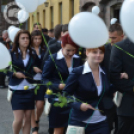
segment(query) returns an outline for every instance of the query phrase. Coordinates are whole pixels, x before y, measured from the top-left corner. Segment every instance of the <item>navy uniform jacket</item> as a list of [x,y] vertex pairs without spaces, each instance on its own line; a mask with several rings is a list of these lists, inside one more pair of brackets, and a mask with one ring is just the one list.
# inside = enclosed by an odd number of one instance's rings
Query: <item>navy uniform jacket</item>
[[[112,48],[110,62],[110,75],[111,81],[117,88],[117,90],[123,93],[124,93],[120,107],[117,108],[117,114],[121,116],[130,116],[134,117],[134,58],[128,54],[134,55],[134,43],[132,43],[128,38],[120,42],[116,43],[117,47],[113,46]],[[123,72],[127,73],[129,77],[129,79],[120,79],[120,73],[124,73]],[[122,50],[118,49],[121,48]],[[118,47],[120,48],[117,48]]]
[[[66,84],[66,86],[64,90],[63,91],[67,94],[71,96],[74,95],[74,97],[82,101],[82,102],[75,101],[75,102],[71,104],[72,107],[71,118],[78,121],[84,121],[90,117],[93,113],[93,110],[90,109],[85,112],[81,111],[80,108],[80,107],[83,101],[83,103],[87,103],[93,106],[94,108],[98,106],[96,105],[99,103],[98,108],[101,110],[105,111],[104,109],[106,108],[105,101],[104,103],[103,99],[105,95],[106,94],[111,94],[112,96],[112,90],[111,93],[109,92],[110,86],[110,85],[106,76],[107,75],[103,73],[105,72],[103,71],[100,72],[101,76],[102,82],[103,91],[102,91],[100,96],[98,96],[97,88],[92,75],[91,71],[84,73],[85,68],[88,68],[88,63],[86,62],[83,66],[76,68],[73,71],[70,75]],[[98,102],[100,101],[100,103]]]
[[[32,80],[33,76],[33,67],[39,67],[38,58],[35,52],[34,50],[32,53],[34,57],[30,56],[27,66],[25,68],[23,61],[21,53],[18,53],[18,59],[15,52],[11,52],[11,55],[13,67],[14,68],[16,72],[20,72],[24,74],[26,77],[30,77],[32,79],[27,79],[29,78],[25,79],[30,83],[31,83],[35,82]],[[10,77],[9,85],[12,86],[19,85],[23,80],[24,79],[19,79],[14,76],[13,77],[13,72],[9,72],[8,74]]]
[[[43,51],[40,47],[39,49],[40,53],[39,51],[41,58],[38,57],[38,62],[40,70],[42,65],[44,54],[45,56],[45,51],[46,47]],[[34,49],[34,48],[32,49],[36,52]]]
[[[51,81],[53,85],[49,86],[50,89],[54,91],[53,92],[57,93],[58,91],[59,93],[59,88],[58,90],[59,84],[63,83],[62,82],[61,79],[59,75],[59,72],[64,82],[66,82],[67,78],[68,80],[69,73],[67,65],[65,60],[61,51],[60,51],[57,53],[52,55],[54,59],[54,63],[50,56],[49,57],[49,58],[45,63],[43,70],[42,77],[44,85],[45,84],[50,81]],[[78,57],[80,56],[74,55],[73,58],[73,68],[82,65],[82,62],[80,58]],[[55,64],[57,67],[57,69],[56,69]],[[58,69],[58,72],[57,70]]]

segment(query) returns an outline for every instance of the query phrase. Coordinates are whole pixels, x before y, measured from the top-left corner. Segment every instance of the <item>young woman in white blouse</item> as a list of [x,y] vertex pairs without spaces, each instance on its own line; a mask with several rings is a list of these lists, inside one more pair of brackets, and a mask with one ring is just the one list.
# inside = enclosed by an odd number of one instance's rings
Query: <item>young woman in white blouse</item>
[[64,90],[68,96],[72,96],[72,95],[76,98],[74,103],[71,103],[72,109],[70,113],[69,125],[71,125],[85,128],[85,134],[110,134],[109,128],[108,125],[105,114],[105,109],[106,109],[104,100],[102,99],[106,96],[104,95],[107,94],[113,95],[113,91],[111,90],[110,89],[110,85],[108,81],[107,77],[104,71],[99,65],[103,60],[104,56],[105,48],[103,47],[99,47],[101,48],[92,49],[88,49],[86,50],[87,60],[83,66],[75,68],[69,77]]
[[40,69],[38,67],[38,61],[36,53],[30,48],[31,41],[31,37],[29,32],[24,30],[20,30],[17,34],[14,41],[13,48],[11,52],[12,61],[13,67],[13,71],[15,72],[9,73],[10,77],[10,80],[9,85],[10,89],[13,93],[12,99],[11,101],[13,113],[14,114],[13,129],[14,134],[19,134],[23,124],[23,134],[30,134],[31,122],[31,117],[32,111],[34,108],[34,92],[35,86],[32,84],[34,83],[33,76],[33,72],[39,73],[40,71]]

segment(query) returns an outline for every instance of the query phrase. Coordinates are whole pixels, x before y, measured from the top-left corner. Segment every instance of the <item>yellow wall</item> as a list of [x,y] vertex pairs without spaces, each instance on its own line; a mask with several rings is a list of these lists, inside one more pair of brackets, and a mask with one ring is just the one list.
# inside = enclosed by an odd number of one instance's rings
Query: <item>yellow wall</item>
[[[30,15],[29,24],[29,30],[32,31],[32,27],[35,22],[37,22],[37,20],[41,23],[43,28],[45,27],[49,29],[53,28],[58,24],[60,24],[60,13],[61,9],[60,11],[60,5],[58,4],[62,3],[62,24],[66,24],[69,23],[69,22],[72,17],[72,7],[71,0],[48,0],[45,2],[49,2],[48,8],[47,6],[46,8],[44,4],[38,7],[37,11],[35,13],[31,13]],[[80,13],[79,12],[79,0],[74,0],[74,14]],[[51,7],[53,7],[53,27],[51,24]]]

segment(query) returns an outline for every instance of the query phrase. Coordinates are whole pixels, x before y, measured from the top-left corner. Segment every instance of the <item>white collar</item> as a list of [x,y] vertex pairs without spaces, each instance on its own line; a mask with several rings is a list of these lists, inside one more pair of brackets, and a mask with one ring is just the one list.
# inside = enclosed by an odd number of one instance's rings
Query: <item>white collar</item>
[[[83,73],[81,74],[84,74],[92,72],[92,71],[87,61],[86,61],[84,65]],[[99,65],[99,74],[101,72],[105,74],[105,73]]]
[[[60,49],[58,53],[57,52],[57,56],[56,59],[59,60],[64,58],[64,56],[62,52],[62,49]],[[79,58],[79,55],[78,57],[75,53],[73,56],[73,58]]]
[[[20,49],[18,47],[18,53],[21,53]],[[27,54],[29,52],[28,48],[27,50]]]

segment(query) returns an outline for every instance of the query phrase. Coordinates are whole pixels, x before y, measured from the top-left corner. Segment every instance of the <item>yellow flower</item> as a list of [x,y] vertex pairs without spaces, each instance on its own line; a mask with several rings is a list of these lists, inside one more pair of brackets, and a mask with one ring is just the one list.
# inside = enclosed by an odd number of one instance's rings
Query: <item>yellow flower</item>
[[48,95],[52,95],[53,92],[51,91],[53,90],[47,89],[46,94]]
[[29,88],[29,86],[24,86],[24,90],[28,90]]
[[80,50],[79,53],[80,56],[82,54]]

